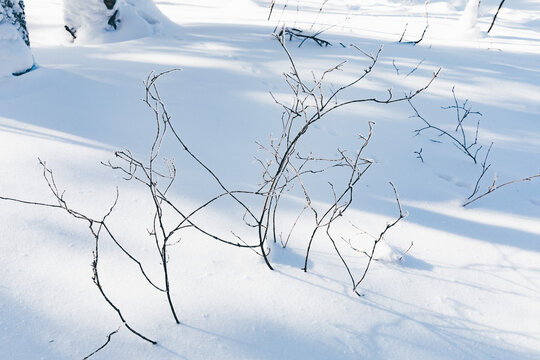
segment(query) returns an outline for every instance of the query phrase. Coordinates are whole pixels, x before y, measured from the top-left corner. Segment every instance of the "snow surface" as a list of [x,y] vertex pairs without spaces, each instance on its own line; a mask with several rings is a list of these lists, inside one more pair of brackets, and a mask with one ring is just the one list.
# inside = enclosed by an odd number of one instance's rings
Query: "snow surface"
[[[164,77],[158,85],[172,117],[191,148],[233,188],[250,188],[259,181],[260,171],[252,156],[263,156],[254,141],[265,143],[279,131],[281,111],[267,92],[284,99],[290,96],[281,74],[290,69],[285,54],[269,33],[282,24],[318,32],[334,45],[323,49],[312,43],[289,42],[289,48],[302,74],[318,73],[347,59],[344,70],[327,78],[335,88],[361,73],[369,61],[348,43],[372,53],[385,46],[374,72],[343,97],[386,96],[389,86],[396,95],[423,86],[440,66],[441,75],[428,90],[412,101],[423,117],[450,131],[456,127],[456,113],[440,108],[454,104],[453,87],[459,102],[465,101],[482,115],[467,119],[466,130],[472,134],[480,118],[478,140],[483,155],[492,141],[491,167],[481,185],[485,191],[496,173],[500,183],[540,172],[540,5],[532,1],[506,2],[490,35],[468,34],[461,20],[466,1],[430,2],[429,27],[424,40],[416,46],[396,43],[408,23],[405,40],[417,40],[426,25],[424,1],[328,1],[320,14],[321,1],[290,2],[286,11],[278,0],[271,19],[267,22],[269,1],[249,0],[155,1],[160,11],[177,24],[159,35],[115,42],[101,37],[90,43],[66,43],[61,0],[29,0],[25,2],[33,52],[40,68],[20,77],[0,77],[0,195],[52,203],[36,157],[46,160],[71,206],[97,217],[108,211],[118,185],[121,199],[110,220],[122,244],[141,260],[153,279],[160,280],[160,260],[146,231],[152,220],[152,204],[145,189],[99,164],[114,158],[113,150],[128,148],[140,156],[147,156],[153,129],[152,115],[140,100],[144,95],[142,80],[153,70],[184,69]],[[332,155],[337,147],[353,149],[358,145],[357,133],[366,134],[368,121],[375,121],[373,139],[364,154],[376,162],[362,178],[347,220],[339,224],[344,236],[362,248],[370,248],[370,234],[378,234],[398,213],[388,181],[395,183],[408,217],[388,233],[360,290],[364,297],[353,295],[345,269],[325,239],[316,240],[307,273],[301,272],[308,221],[301,221],[286,249],[275,246],[270,257],[277,271],[269,271],[260,257],[250,251],[227,246],[191,232],[169,250],[172,294],[182,325],[173,323],[164,297],[145,282],[135,266],[110,241],[102,240],[100,277],[105,288],[133,327],[159,342],[154,346],[140,340],[123,327],[94,359],[535,359],[540,358],[540,180],[505,186],[466,208],[460,207],[474,187],[481,170],[448,140],[428,130],[414,137],[414,130],[424,126],[406,102],[392,105],[361,104],[350,107],[317,124],[300,150]],[[8,202],[0,202],[0,359],[82,359],[104,343],[107,335],[122,324],[92,283],[91,261],[94,244],[86,225],[59,211]],[[172,142],[164,145],[163,154],[176,158],[179,182],[170,195],[184,207],[193,207],[217,192],[216,185]],[[256,237],[242,226],[242,211],[229,202],[217,202],[203,217],[214,232],[225,234],[238,230],[250,242]],[[500,1],[481,1],[476,28],[485,32]],[[365,264],[365,256],[344,249],[353,271],[359,273]],[[314,184],[317,206],[332,198],[326,183]],[[279,216],[285,222],[293,222],[297,214],[293,197]],[[412,249],[398,261],[413,241]]]

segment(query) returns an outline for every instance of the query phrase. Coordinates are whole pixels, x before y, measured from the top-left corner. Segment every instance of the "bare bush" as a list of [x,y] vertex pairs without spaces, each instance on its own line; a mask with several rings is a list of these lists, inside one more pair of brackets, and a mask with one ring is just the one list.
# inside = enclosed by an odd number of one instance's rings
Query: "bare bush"
[[[440,68],[425,86],[400,97],[394,97],[391,89],[388,89],[388,97],[381,99],[375,97],[346,100],[337,99],[342,93],[353,87],[371,73],[377,62],[382,49],[375,54],[368,54],[352,44],[352,47],[365,56],[369,63],[364,72],[351,82],[331,91],[326,90],[326,77],[333,72],[342,70],[344,62],[324,71],[320,77],[307,81],[302,78],[295,62],[286,47],[283,37],[277,37],[290,62],[291,72],[284,74],[285,80],[293,95],[289,104],[273,98],[283,109],[281,135],[270,143],[270,147],[264,147],[272,157],[270,161],[258,161],[263,167],[263,180],[258,192],[265,194],[266,199],[260,212],[258,225],[261,248],[265,254],[263,245],[270,239],[275,243],[278,239],[276,213],[283,195],[295,186],[300,189],[305,199],[304,205],[288,233],[286,240],[282,244],[287,244],[298,219],[307,210],[312,213],[314,221],[305,254],[303,270],[306,271],[314,239],[319,232],[324,232],[349,273],[355,292],[367,273],[373,254],[370,255],[370,259],[360,280],[356,281],[351,271],[334,240],[332,224],[343,215],[353,202],[355,185],[374,162],[361,156],[363,151],[370,142],[373,122],[369,122],[368,136],[360,136],[362,143],[359,149],[351,155],[338,147],[339,158],[324,158],[311,155],[303,156],[298,153],[297,148],[313,125],[341,107],[364,102],[387,104],[404,101],[409,101],[426,89],[438,75]],[[330,181],[329,185],[334,200],[325,209],[316,209],[313,205],[312,197],[303,179],[308,176],[319,176],[326,171],[335,168],[342,169],[346,173],[341,177],[348,180],[340,187]],[[382,239],[387,230],[394,226],[404,215],[399,205],[400,215],[397,220],[389,225],[374,242],[372,252]],[[396,191],[396,199],[399,204]]]
[[[309,131],[314,125],[342,107],[367,102],[385,104],[409,101],[428,88],[438,75],[440,70],[436,71],[425,86],[395,98],[392,89],[388,89],[386,98],[370,97],[341,100],[341,94],[352,88],[371,73],[379,58],[381,48],[374,54],[369,54],[356,47],[352,46],[368,60],[368,66],[354,80],[335,89],[326,85],[326,77],[331,73],[342,69],[344,62],[328,69],[319,76],[307,81],[300,75],[296,64],[286,47],[284,38],[277,36],[278,40],[291,66],[290,72],[284,74],[285,81],[292,93],[291,103],[274,100],[283,108],[281,135],[267,146],[263,146],[270,158],[258,160],[262,167],[262,183],[254,190],[237,190],[229,188],[222,180],[199,156],[194,153],[174,125],[156,84],[160,78],[174,70],[157,74],[151,73],[144,83],[145,89],[144,102],[150,110],[153,118],[155,131],[147,160],[142,160],[128,150],[116,151],[114,160],[102,164],[124,175],[124,179],[143,185],[152,202],[153,218],[148,234],[155,244],[161,267],[162,280],[160,285],[149,277],[142,264],[119,240],[122,233],[116,234],[108,223],[108,218],[116,207],[119,197],[118,188],[113,203],[102,218],[92,218],[68,205],[56,184],[52,172],[42,160],[43,176],[57,204],[41,203],[6,197],[0,199],[31,205],[62,209],[75,218],[86,222],[95,244],[92,260],[92,279],[105,301],[117,314],[123,326],[140,338],[153,344],[157,342],[136,331],[128,322],[123,313],[106,292],[101,282],[99,269],[100,241],[107,237],[137,266],[138,270],[151,287],[165,296],[174,321],[180,323],[171,294],[168,248],[176,242],[184,231],[190,230],[214,240],[234,247],[253,250],[263,258],[267,267],[274,270],[269,258],[269,242],[276,243],[279,237],[282,246],[286,247],[295,226],[304,212],[310,212],[314,219],[308,237],[303,269],[307,272],[310,253],[317,234],[322,233],[331,244],[350,276],[353,291],[359,295],[357,289],[366,276],[374,258],[375,250],[387,232],[405,217],[400,204],[396,188],[391,183],[400,215],[387,225],[374,240],[370,250],[365,252],[369,259],[360,276],[355,276],[334,239],[340,237],[333,225],[343,216],[354,200],[354,191],[362,176],[372,166],[373,161],[364,157],[363,152],[372,138],[373,122],[369,122],[367,136],[359,135],[360,145],[356,151],[350,152],[338,147],[338,156],[334,158],[317,157],[311,152],[302,156],[297,147],[309,137]],[[185,205],[172,200],[169,194],[177,176],[177,170],[173,159],[166,158],[161,162],[163,144],[171,139],[186,156],[195,163],[203,176],[215,183],[220,190],[193,209],[187,210]],[[200,215],[213,203],[226,197],[244,211],[243,219],[246,226],[255,231],[255,235],[246,240],[234,233],[225,234],[212,232],[211,224]],[[341,169],[340,183],[328,182],[333,200],[322,208],[314,207],[310,190],[305,181],[307,177],[320,176],[330,169]],[[284,228],[279,222],[280,205],[283,197],[294,188],[300,189],[306,201],[285,239],[277,234]],[[107,338],[107,342],[89,356],[105,347],[116,332],[111,332]],[[261,205],[253,206],[251,200]]]
[[29,201],[7,197],[0,197],[0,200],[12,201],[35,206],[40,206],[65,210],[70,216],[87,223],[90,232],[94,240],[95,246],[93,253],[92,265],[92,279],[103,298],[107,303],[117,314],[122,323],[127,329],[140,338],[153,344],[157,343],[134,329],[129,324],[120,309],[110,298],[101,283],[99,275],[99,256],[100,242],[104,232],[125,255],[138,266],[140,271],[149,284],[160,291],[164,291],[157,286],[147,275],[141,263],[122,245],[118,241],[107,224],[107,218],[110,216],[117,204],[119,195],[118,190],[115,199],[108,211],[101,219],[93,218],[73,209],[66,201],[64,197],[65,191],[61,191],[57,185],[54,176],[53,171],[49,169],[44,161],[39,160],[43,170],[42,175],[50,191],[57,203],[55,204]]
[[464,123],[471,115],[482,116],[481,112],[473,111],[467,100],[460,104],[456,98],[454,86],[452,92],[454,101],[454,105],[443,107],[441,108],[445,110],[454,110],[456,114],[457,122],[456,126],[454,130],[446,130],[432,123],[422,116],[410,100],[409,103],[415,114],[412,116],[420,119],[425,123],[424,127],[414,130],[416,136],[420,135],[423,131],[431,130],[436,132],[438,137],[445,137],[451,139],[453,145],[467,156],[477,165],[477,157],[483,146],[478,144],[478,135],[480,123],[480,119],[477,120],[475,131],[472,136],[464,129]]
[[[456,96],[454,86],[452,92],[454,103],[455,104],[441,108],[444,110],[454,110],[456,115],[457,124],[454,130],[446,130],[432,123],[422,116],[409,99],[409,103],[414,112],[413,117],[417,118],[423,121],[425,125],[424,127],[414,130],[415,137],[428,130],[435,131],[439,137],[444,137],[450,139],[453,145],[463,153],[476,164],[480,166],[480,174],[476,179],[474,187],[471,194],[467,197],[467,201],[461,205],[464,207],[478,200],[500,188],[515,183],[530,181],[540,176],[539,174],[510,181],[497,185],[497,178],[496,173],[492,182],[482,194],[478,195],[481,187],[481,183],[488,171],[493,166],[489,161],[489,157],[494,143],[491,142],[485,153],[483,161],[479,163],[479,155],[484,146],[479,144],[478,138],[480,123],[480,117],[476,123],[475,130],[472,134],[464,129],[464,123],[471,115],[481,117],[481,113],[477,111],[472,111],[472,107],[468,103],[467,99],[460,104]],[[422,148],[419,152],[414,152],[423,163]]]
[[[476,195],[479,190],[481,181],[491,167],[491,163],[488,163],[489,156],[493,145],[493,141],[489,146],[484,156],[484,160],[479,164],[478,157],[484,146],[479,144],[478,139],[481,113],[477,111],[472,111],[472,108],[467,99],[460,103],[457,99],[455,91],[455,87],[452,87],[452,93],[454,104],[442,107],[443,110],[450,110],[455,111],[456,119],[457,124],[453,130],[446,130],[439,126],[434,124],[421,115],[410,100],[409,103],[414,112],[413,117],[420,119],[425,125],[424,127],[414,130],[415,136],[418,136],[426,131],[434,131],[438,137],[443,137],[451,140],[453,145],[476,164],[481,166],[481,172],[477,179],[473,190],[467,199],[470,199]],[[474,132],[466,131],[464,123],[473,116],[478,116]],[[418,158],[423,162],[422,149],[416,153]],[[431,141],[439,142],[436,139]]]

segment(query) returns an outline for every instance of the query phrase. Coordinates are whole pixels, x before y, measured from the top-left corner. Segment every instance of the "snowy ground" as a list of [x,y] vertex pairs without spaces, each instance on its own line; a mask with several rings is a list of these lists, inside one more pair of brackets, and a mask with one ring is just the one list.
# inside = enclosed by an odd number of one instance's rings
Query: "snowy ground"
[[[104,214],[113,201],[116,185],[120,187],[120,201],[110,220],[122,243],[145,264],[151,277],[160,280],[160,259],[145,231],[152,221],[152,206],[146,190],[99,164],[114,158],[113,150],[128,148],[140,156],[147,156],[153,129],[152,115],[140,100],[144,95],[142,82],[151,70],[184,69],[162,78],[159,88],[175,123],[190,146],[231,188],[249,188],[259,180],[260,170],[252,156],[262,156],[255,141],[266,143],[279,129],[281,110],[268,93],[289,96],[281,74],[290,69],[284,52],[270,34],[278,23],[318,32],[334,46],[321,48],[312,43],[289,42],[289,48],[303,74],[320,72],[347,59],[343,70],[328,79],[336,88],[363,71],[368,62],[350,43],[374,54],[381,45],[385,47],[372,74],[343,96],[350,98],[384,96],[390,86],[396,95],[425,85],[440,66],[441,74],[427,91],[412,101],[423,117],[451,131],[457,126],[455,113],[440,107],[453,105],[452,87],[460,103],[465,101],[483,116],[469,119],[465,129],[474,134],[477,119],[481,119],[478,136],[482,155],[492,141],[491,166],[480,187],[485,192],[496,172],[499,184],[540,173],[540,4],[525,0],[506,3],[491,34],[484,34],[499,1],[482,1],[477,29],[468,29],[461,17],[465,1],[436,1],[428,4],[429,28],[423,41],[415,46],[397,43],[407,23],[406,40],[417,40],[425,27],[425,7],[422,1],[328,1],[319,15],[320,1],[291,2],[283,13],[283,1],[277,1],[271,20],[267,22],[269,1],[250,0],[154,1],[175,24],[159,35],[120,42],[70,44],[65,37],[60,0],[25,1],[34,58],[40,68],[23,76],[0,78],[0,196],[53,203],[36,158],[46,160],[71,205],[96,217]],[[101,241],[101,277],[103,285],[133,327],[159,342],[153,347],[122,327],[95,359],[538,359],[540,353],[540,180],[518,183],[500,189],[464,208],[460,206],[471,192],[481,170],[447,139],[430,129],[415,137],[413,131],[424,126],[406,102],[392,105],[356,104],[319,123],[301,148],[331,154],[338,147],[352,149],[359,144],[355,135],[367,133],[368,121],[374,121],[374,136],[364,155],[376,161],[360,182],[349,217],[358,229],[343,225],[343,233],[367,250],[372,240],[360,230],[377,235],[398,213],[388,181],[395,183],[408,217],[389,231],[372,268],[355,296],[342,263],[325,240],[316,241],[307,274],[302,271],[307,224],[301,223],[286,250],[275,246],[270,257],[277,270],[271,273],[255,253],[224,245],[192,233],[169,250],[172,294],[182,325],[174,324],[164,297],[146,283],[134,265],[109,241]],[[90,278],[93,242],[85,224],[59,211],[1,201],[0,214],[0,359],[81,359],[103,344],[108,334],[122,325],[115,312],[106,304]],[[194,206],[215,193],[215,185],[171,142],[162,151],[177,160],[179,182],[171,194],[183,206]],[[204,215],[214,232],[225,233],[242,225],[242,210],[220,201]],[[365,264],[365,255],[344,250],[354,272],[359,273]],[[317,200],[328,201],[328,185],[313,184]],[[285,222],[295,220],[294,198],[280,215]],[[401,261],[397,260],[413,241],[414,245]],[[257,242],[253,233],[245,239]]]

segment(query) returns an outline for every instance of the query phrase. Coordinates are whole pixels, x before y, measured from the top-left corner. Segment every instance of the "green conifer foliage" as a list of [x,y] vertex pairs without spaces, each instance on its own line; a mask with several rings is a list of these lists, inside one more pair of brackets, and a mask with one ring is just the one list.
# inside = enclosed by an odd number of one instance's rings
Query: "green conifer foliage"
[[27,46],[31,46],[30,45],[29,35],[25,18],[24,5],[23,0],[0,0],[0,23],[6,22],[10,23],[16,27],[22,39],[23,39]]

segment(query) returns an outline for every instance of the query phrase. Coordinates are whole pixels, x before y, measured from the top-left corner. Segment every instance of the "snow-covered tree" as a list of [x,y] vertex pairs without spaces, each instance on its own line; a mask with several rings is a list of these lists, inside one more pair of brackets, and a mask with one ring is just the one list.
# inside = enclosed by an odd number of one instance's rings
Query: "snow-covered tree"
[[24,8],[24,4],[22,0],[0,0],[0,76],[23,73],[31,68],[34,63],[30,48],[30,43],[28,30],[26,24]]
[[463,11],[459,21],[459,26],[456,30],[455,36],[461,37],[467,39],[478,39],[486,37],[486,32],[481,30],[478,26],[478,21],[479,9],[481,0],[468,0],[466,5]]
[[164,25],[171,25],[171,23],[154,4],[152,0],[64,0],[64,14],[65,28],[74,39],[86,41],[119,41],[152,35],[161,32]]
[[6,22],[12,24],[18,31],[21,37],[28,47],[30,45],[29,36],[25,16],[25,8],[23,0],[16,1],[10,0],[0,0],[0,23]]
[[480,4],[481,0],[469,0],[463,12],[461,19],[461,21],[466,28],[472,29],[476,28],[478,19],[478,11]]

